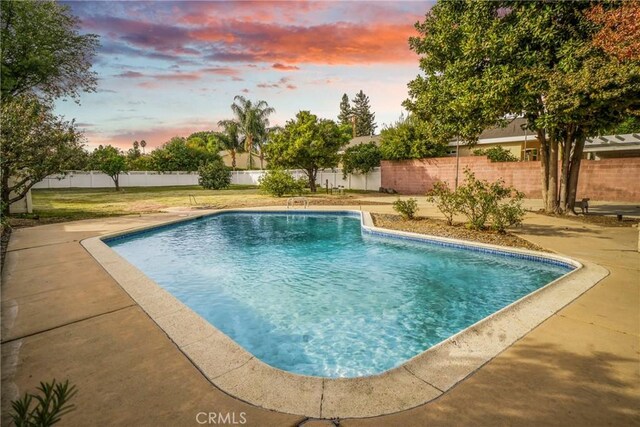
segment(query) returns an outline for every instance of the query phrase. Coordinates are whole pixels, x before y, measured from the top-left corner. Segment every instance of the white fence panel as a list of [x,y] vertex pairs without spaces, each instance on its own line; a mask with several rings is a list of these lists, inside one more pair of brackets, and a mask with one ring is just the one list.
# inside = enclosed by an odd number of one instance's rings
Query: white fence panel
[[[120,187],[127,187],[188,186],[198,185],[199,174],[192,172],[175,172],[161,173],[149,171],[133,171],[120,175]],[[33,189],[84,188],[109,188],[114,186],[113,182],[109,176],[101,172],[71,171],[64,175],[53,175],[36,184]],[[325,188],[328,180],[329,188],[341,186],[347,189],[377,191],[381,184],[381,175],[380,168],[377,168],[367,175],[350,174],[344,179],[341,169],[330,169],[318,171],[316,179],[318,187]],[[232,184],[245,185],[258,185],[260,177],[264,175],[265,171],[254,170],[250,171],[232,171]],[[295,179],[307,177],[303,170],[290,170]]]

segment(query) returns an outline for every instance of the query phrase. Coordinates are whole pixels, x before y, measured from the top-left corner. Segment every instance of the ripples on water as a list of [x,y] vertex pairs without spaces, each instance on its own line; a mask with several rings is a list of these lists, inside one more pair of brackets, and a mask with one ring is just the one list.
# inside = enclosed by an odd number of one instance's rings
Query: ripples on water
[[266,214],[252,213],[215,216],[112,242],[110,246],[171,293],[264,362],[281,369],[302,374],[330,377],[353,377],[380,373],[401,363],[569,271],[565,268],[518,259],[360,234],[360,219],[345,216]]

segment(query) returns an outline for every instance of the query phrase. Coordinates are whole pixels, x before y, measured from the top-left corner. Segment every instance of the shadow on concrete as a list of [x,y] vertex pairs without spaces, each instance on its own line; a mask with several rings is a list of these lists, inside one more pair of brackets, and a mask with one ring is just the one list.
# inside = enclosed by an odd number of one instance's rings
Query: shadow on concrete
[[533,224],[522,224],[519,228],[512,230],[517,234],[523,237],[527,235],[556,237],[575,238],[587,237],[584,235],[588,233],[588,237],[592,237],[602,239],[611,239],[611,237],[606,236],[603,232],[592,227],[588,229],[586,226],[552,226]]
[[606,351],[594,351],[589,354],[579,354],[567,351],[554,344],[540,345],[527,345],[520,343],[509,356],[496,359],[435,401],[404,412],[370,419],[344,420],[342,426],[401,425],[405,426],[498,425],[538,426],[596,425],[639,425],[640,397],[636,391],[638,378],[620,376],[620,365],[638,364],[636,359],[622,357]]
[[[593,214],[608,215],[614,216],[620,214],[627,216],[640,217],[640,204],[637,205],[629,204],[601,203],[593,204],[589,207],[589,213]],[[580,212],[578,207],[575,212]]]

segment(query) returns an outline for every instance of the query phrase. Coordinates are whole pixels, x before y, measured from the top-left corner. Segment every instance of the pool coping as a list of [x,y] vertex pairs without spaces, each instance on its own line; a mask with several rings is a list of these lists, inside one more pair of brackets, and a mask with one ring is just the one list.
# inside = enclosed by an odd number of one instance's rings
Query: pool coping
[[[438,398],[608,275],[607,269],[589,262],[581,262],[559,255],[379,228],[375,226],[369,212],[343,209],[272,210],[230,209],[204,212],[165,222],[131,229],[83,240],[81,244],[167,335],[213,385],[234,397],[262,408],[315,418],[346,418],[369,417],[397,412],[418,406]],[[234,212],[331,213],[349,213],[360,216],[363,232],[477,250],[539,258],[574,266],[574,270],[555,280],[408,360],[399,366],[378,375],[355,378],[324,378],[295,374],[272,367],[259,360],[158,285],[105,244],[104,240],[222,213]]]

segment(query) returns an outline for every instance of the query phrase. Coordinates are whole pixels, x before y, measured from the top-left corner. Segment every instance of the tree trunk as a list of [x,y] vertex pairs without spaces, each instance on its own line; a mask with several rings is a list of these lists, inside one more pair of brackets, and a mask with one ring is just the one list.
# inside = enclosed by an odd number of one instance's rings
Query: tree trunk
[[119,191],[119,173],[118,175],[112,176],[112,178],[114,182],[115,186],[115,190],[118,191]]
[[316,178],[317,170],[313,169],[307,169],[306,172],[308,176],[310,189],[312,193],[316,193],[317,191],[316,182]]
[[567,204],[565,207],[565,212],[571,212],[575,213],[575,204],[577,193],[577,187],[580,167],[584,149],[585,141],[585,137],[580,136],[576,139],[571,159],[570,168],[568,178],[569,178]]
[[554,134],[552,135],[549,141],[549,170],[547,190],[547,202],[544,210],[549,213],[557,213],[558,209],[558,142]]
[[245,149],[247,150],[248,154],[248,167],[247,167],[250,171],[252,168],[252,157],[253,139],[252,135],[247,135],[246,138]]
[[560,213],[567,213],[566,208],[567,204],[569,180],[569,175],[571,155],[571,149],[573,145],[574,133],[574,125],[569,125],[564,136],[562,146],[562,156],[561,163],[562,161],[560,180],[559,203],[558,209]]
[[232,169],[235,170],[236,168],[236,154],[235,150],[230,150],[230,154],[232,159]]
[[540,151],[541,171],[542,197],[543,205],[546,209],[547,204],[549,195],[548,191],[549,177],[549,145],[545,133],[543,129],[538,129],[537,131],[538,139],[541,145]]
[[259,157],[260,161],[260,166],[261,170],[264,170],[263,164],[264,158],[264,154],[261,148]]
[[11,191],[9,187],[9,175],[10,173],[8,168],[4,168],[2,171],[1,188],[0,193],[1,191],[1,213],[3,217],[7,216],[9,213],[9,199]]

